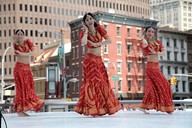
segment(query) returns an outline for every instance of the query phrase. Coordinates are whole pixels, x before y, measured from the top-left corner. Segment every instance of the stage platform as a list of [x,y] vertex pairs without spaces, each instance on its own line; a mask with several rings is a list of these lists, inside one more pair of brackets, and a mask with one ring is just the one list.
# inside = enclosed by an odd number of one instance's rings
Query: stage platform
[[[170,115],[166,113],[164,113],[153,111],[147,111],[151,113],[149,115],[141,113],[143,112],[137,111],[119,111],[119,112],[111,116],[107,115],[100,117],[83,116],[78,114],[74,112],[43,112],[37,113],[29,112],[30,116],[31,117],[18,117],[17,114],[4,114],[8,127],[9,128],[192,128],[192,112],[182,111],[176,111],[172,114]],[[1,128],[5,128],[5,127],[4,123]]]

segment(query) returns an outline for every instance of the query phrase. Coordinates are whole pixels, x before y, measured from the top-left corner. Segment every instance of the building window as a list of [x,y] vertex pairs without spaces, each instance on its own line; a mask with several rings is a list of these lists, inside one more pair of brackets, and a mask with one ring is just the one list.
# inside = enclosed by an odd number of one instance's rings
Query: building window
[[13,23],[16,23],[15,17],[13,17]]
[[117,36],[121,36],[121,27],[117,27]]
[[104,46],[104,53],[107,54],[108,52],[108,45],[106,43]]
[[82,48],[82,56],[86,55],[85,54],[85,45],[83,45]]
[[42,6],[40,6],[40,12],[42,12]]
[[35,12],[39,11],[38,10],[37,5],[35,5]]
[[177,61],[177,54],[179,53],[175,52],[174,53],[174,60]]
[[12,71],[10,67],[9,70],[9,75],[11,75]]
[[184,48],[184,40],[181,40],[181,48]]
[[167,38],[166,41],[167,46],[170,47],[170,41],[169,40],[171,39]]
[[131,80],[129,80],[127,81],[128,91],[131,91]]
[[4,35],[6,38],[6,30],[4,30]]
[[52,25],[52,19],[49,19],[49,25]]
[[13,4],[13,11],[15,11],[15,4]]
[[40,43],[40,49],[43,49],[43,43]]
[[76,67],[76,75],[79,75],[79,64],[77,64]]
[[38,18],[35,18],[35,24],[38,24]]
[[181,53],[181,61],[184,62],[184,57],[185,53]]
[[9,17],[8,19],[9,25],[11,22],[11,17]]
[[22,4],[20,4],[20,11],[22,11]]
[[179,91],[178,86],[178,84],[176,84],[175,87],[175,91],[178,92]]
[[47,13],[47,7],[45,5],[44,10],[44,12]]
[[138,90],[141,91],[142,91],[142,81],[140,79],[138,82]]
[[185,67],[182,67],[182,74],[185,74]]
[[177,39],[172,40],[174,41],[174,48],[177,48]]
[[79,47],[77,47],[76,50],[76,58],[79,58]]
[[169,75],[171,74],[171,66],[168,66],[167,69],[168,76]]
[[139,29],[137,29],[137,38],[140,38],[141,32],[141,30]]
[[25,30],[25,36],[28,36],[28,30]]
[[167,60],[170,60],[170,53],[171,52],[167,51]]
[[127,28],[127,37],[131,37],[131,28]]
[[117,43],[117,54],[120,55],[122,54],[122,48],[120,47],[122,47],[121,43]]
[[33,24],[33,19],[34,18],[30,17],[30,24]]
[[30,11],[33,11],[32,5],[30,5]]
[[41,17],[40,19],[40,23],[42,26],[43,22],[43,19]]
[[75,48],[72,48],[72,53],[73,57],[72,57],[74,60],[75,56]]
[[118,91],[122,91],[122,80],[119,80],[118,83]]
[[118,61],[120,62],[117,62],[117,70],[118,74],[121,74],[122,72],[122,62]]
[[49,7],[49,13],[52,13],[52,9],[53,8]]
[[28,24],[28,17],[25,17],[25,23]]
[[28,10],[27,5],[26,3],[25,5],[25,11],[27,11]]
[[43,19],[46,21],[44,21],[46,26],[47,24],[47,19]]
[[132,62],[127,62],[128,73],[131,73],[132,66]]
[[131,44],[127,44],[128,55],[129,54],[131,54],[132,47]]
[[175,67],[175,74],[179,73],[178,72],[178,67]]
[[186,92],[186,81],[182,81],[183,92]]
[[30,31],[30,36],[33,36],[33,30]]
[[159,67],[161,68],[160,69],[163,74],[163,65]]

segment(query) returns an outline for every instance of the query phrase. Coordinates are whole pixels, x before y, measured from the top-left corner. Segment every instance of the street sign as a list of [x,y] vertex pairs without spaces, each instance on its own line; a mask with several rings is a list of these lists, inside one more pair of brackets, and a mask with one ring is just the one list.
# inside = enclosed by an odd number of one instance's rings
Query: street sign
[[119,81],[119,76],[112,76],[112,79],[115,81]]

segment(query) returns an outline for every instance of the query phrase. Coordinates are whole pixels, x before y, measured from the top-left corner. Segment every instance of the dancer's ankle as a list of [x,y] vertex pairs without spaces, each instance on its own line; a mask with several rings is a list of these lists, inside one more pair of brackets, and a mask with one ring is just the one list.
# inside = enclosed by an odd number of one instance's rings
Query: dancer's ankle
[[138,109],[143,112],[145,114],[149,114],[145,109],[141,108]]
[[18,116],[23,117],[24,117],[31,116],[24,112],[20,112],[16,114],[18,114]]

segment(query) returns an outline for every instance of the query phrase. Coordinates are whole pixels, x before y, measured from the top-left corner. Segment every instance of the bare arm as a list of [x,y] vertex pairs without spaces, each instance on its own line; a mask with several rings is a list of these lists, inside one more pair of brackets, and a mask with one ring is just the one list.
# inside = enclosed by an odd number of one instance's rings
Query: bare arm
[[85,44],[86,45],[88,40],[87,39],[88,33],[88,29],[86,25],[85,25],[83,21],[82,20],[82,25],[84,30],[84,34],[82,40],[81,38],[81,43]]
[[34,51],[31,51],[27,53],[21,52],[17,50],[14,52],[18,53],[18,56],[29,56],[29,57],[34,55]]
[[87,32],[85,32],[83,38],[81,39],[81,43],[85,44],[86,45],[88,40],[87,39],[87,35],[88,37]]

